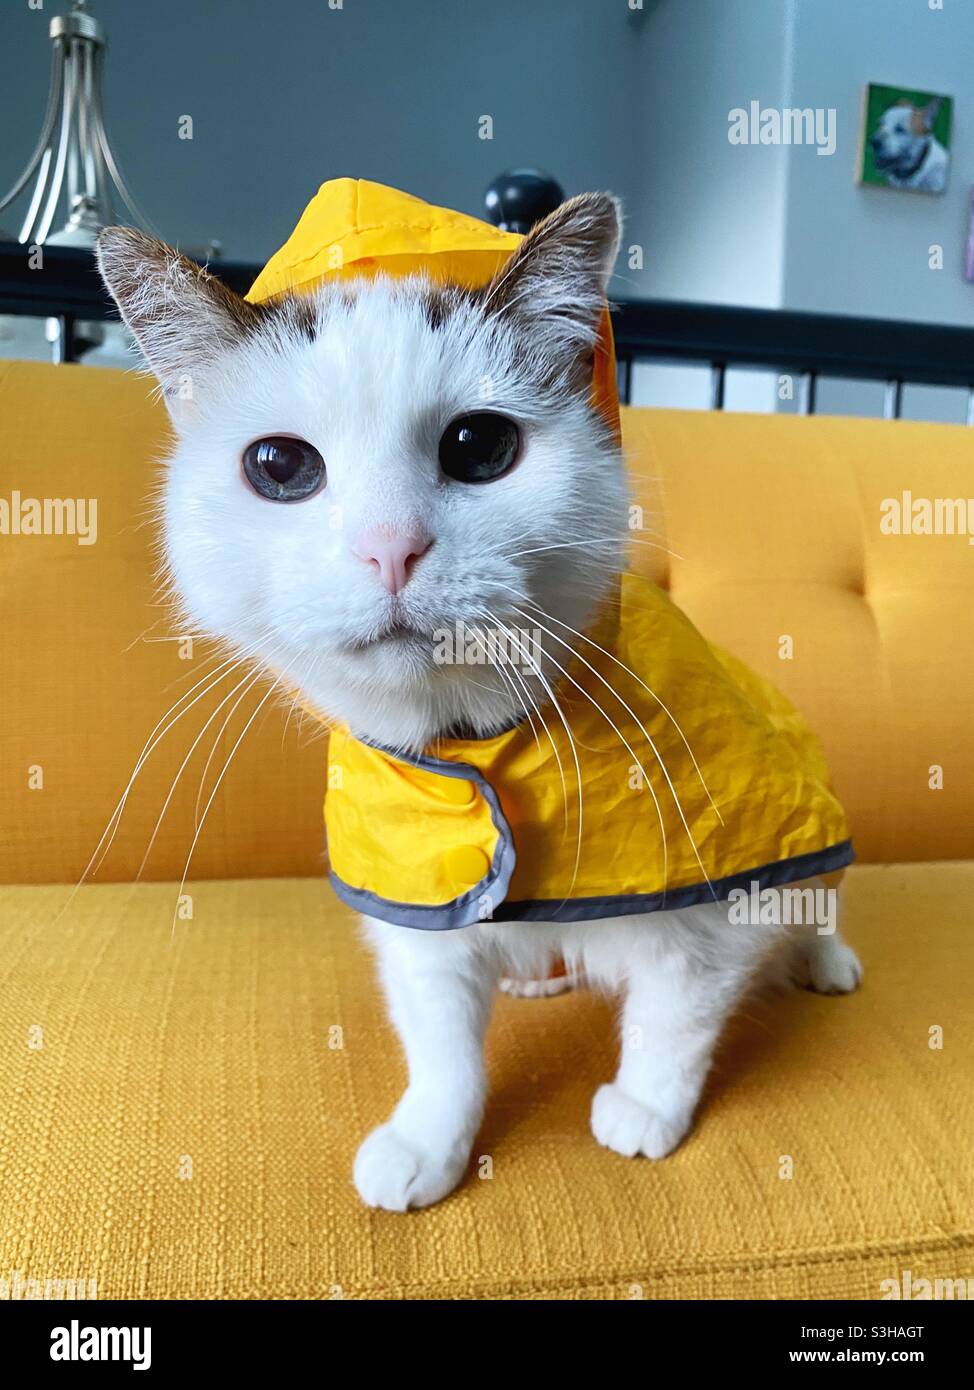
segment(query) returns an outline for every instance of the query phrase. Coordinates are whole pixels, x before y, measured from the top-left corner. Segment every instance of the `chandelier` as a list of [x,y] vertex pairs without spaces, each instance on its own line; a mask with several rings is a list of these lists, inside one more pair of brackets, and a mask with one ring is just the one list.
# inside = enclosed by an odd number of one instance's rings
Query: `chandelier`
[[[70,12],[52,19],[48,30],[53,47],[50,89],[40,137],[26,168],[0,202],[0,211],[16,201],[33,182],[26,213],[17,240],[24,244],[92,248],[100,228],[116,220],[114,209],[116,195],[136,223],[152,230],[128,189],[108,140],[102,114],[102,76],[105,48],[105,31],[87,9],[87,0],[73,0]],[[60,207],[64,221],[53,233]]]

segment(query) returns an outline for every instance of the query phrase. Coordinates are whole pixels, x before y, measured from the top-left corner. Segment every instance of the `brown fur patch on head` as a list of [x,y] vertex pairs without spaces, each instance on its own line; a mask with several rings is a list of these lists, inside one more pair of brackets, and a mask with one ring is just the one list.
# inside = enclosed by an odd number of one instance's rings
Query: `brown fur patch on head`
[[442,327],[457,310],[463,302],[472,302],[475,297],[473,293],[458,286],[447,284],[426,284],[421,292],[420,304],[427,322],[432,329],[436,330]]
[[267,301],[251,306],[257,313],[259,326],[281,325],[311,341],[317,336],[319,316],[319,305],[316,295],[289,291]]
[[[316,337],[324,303],[351,309],[374,277],[363,276],[347,280],[324,280],[315,288],[284,293],[271,300],[254,306],[269,326],[276,320],[312,340]],[[464,302],[471,303],[472,293],[462,287],[450,284],[434,284],[421,277],[410,277],[394,283],[399,292],[416,300],[429,327],[436,330],[442,327]]]

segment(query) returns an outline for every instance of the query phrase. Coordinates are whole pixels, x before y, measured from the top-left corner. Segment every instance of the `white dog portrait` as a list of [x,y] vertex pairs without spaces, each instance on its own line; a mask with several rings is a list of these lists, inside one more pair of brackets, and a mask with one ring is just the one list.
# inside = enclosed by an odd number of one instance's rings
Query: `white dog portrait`
[[942,195],[947,186],[950,158],[949,150],[952,104],[950,97],[871,84],[866,90],[864,125],[859,178],[862,183]]

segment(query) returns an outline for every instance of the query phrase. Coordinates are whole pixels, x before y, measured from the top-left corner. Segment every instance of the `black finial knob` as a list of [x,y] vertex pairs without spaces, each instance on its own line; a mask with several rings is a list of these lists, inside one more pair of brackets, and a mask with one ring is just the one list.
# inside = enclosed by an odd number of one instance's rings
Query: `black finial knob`
[[489,220],[502,230],[525,234],[539,221],[562,203],[565,197],[563,189],[553,177],[539,170],[519,167],[499,175],[488,188],[484,198]]

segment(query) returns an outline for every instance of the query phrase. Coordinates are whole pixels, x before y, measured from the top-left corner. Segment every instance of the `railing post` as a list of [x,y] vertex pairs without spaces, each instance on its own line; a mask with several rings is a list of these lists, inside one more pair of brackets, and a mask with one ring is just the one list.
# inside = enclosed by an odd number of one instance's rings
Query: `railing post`
[[69,363],[75,360],[75,351],[74,336],[75,320],[73,315],[64,313],[48,321],[55,326],[54,335],[50,338],[52,353],[52,363],[57,364]]
[[711,367],[711,410],[719,411],[724,410],[726,369],[726,363],[714,363]]
[[899,380],[891,380],[886,383],[883,414],[885,419],[901,419],[903,381]]
[[628,405],[631,401],[632,376],[633,364],[631,356],[618,360],[618,390],[621,404]]
[[799,412],[803,415],[814,415],[816,410],[817,386],[818,377],[816,371],[809,371],[802,374],[800,385]]

